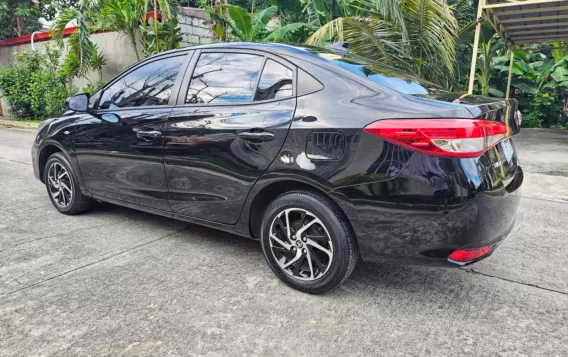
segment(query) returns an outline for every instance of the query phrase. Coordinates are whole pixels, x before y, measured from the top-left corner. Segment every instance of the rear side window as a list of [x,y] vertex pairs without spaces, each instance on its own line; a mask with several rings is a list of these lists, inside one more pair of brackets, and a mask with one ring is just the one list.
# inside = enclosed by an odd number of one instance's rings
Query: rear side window
[[110,109],[145,106],[154,106],[167,105],[170,99],[171,91],[186,56],[178,56],[161,59],[144,65],[127,74],[104,90],[99,103],[99,109]]
[[247,103],[252,101],[255,88],[263,60],[262,56],[248,54],[232,53],[201,53],[192,76],[187,93],[185,103],[190,104],[233,103]]
[[261,76],[255,96],[254,101],[259,101],[284,98],[292,96],[293,74],[292,70],[270,59],[267,59]]
[[319,81],[309,74],[303,70],[299,68],[298,73],[297,96],[301,96],[312,93],[316,92],[323,89],[323,85]]

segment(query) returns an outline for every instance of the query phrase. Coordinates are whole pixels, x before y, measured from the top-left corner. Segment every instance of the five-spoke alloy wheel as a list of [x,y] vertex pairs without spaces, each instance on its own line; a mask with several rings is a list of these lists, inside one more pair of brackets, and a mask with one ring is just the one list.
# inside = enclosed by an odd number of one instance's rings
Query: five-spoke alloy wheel
[[337,207],[329,198],[315,192],[303,191],[292,191],[279,196],[267,207],[261,227],[261,242],[265,258],[276,275],[288,285],[298,290],[310,293],[321,293],[331,290],[343,282],[351,273],[355,266],[358,256],[358,249],[351,228],[342,214]]

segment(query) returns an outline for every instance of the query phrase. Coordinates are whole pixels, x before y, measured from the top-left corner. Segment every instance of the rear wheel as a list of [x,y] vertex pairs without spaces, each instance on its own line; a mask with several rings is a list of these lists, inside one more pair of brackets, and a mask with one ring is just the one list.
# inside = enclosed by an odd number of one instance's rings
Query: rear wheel
[[278,196],[267,208],[262,224],[262,232],[261,243],[266,260],[276,275],[289,286],[301,291],[314,294],[327,292],[341,284],[352,273],[358,258],[358,249],[353,235],[347,222],[341,213],[330,199],[322,195],[305,191],[295,191]]
[[70,215],[77,214],[87,210],[91,205],[91,200],[82,194],[76,176],[64,155],[60,153],[53,153],[46,162],[44,174],[45,183],[49,197],[53,205],[59,212]]

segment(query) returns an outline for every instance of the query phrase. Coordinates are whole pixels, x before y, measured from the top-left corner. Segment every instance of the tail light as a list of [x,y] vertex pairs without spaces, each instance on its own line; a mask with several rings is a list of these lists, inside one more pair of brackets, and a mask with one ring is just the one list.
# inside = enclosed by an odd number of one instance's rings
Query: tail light
[[466,249],[468,250],[463,249],[457,250],[450,254],[448,258],[449,261],[460,265],[463,265],[474,260],[482,257],[490,253],[494,245],[473,249]]
[[365,131],[393,143],[424,154],[441,157],[458,158],[469,158],[479,156],[504,139],[510,136],[509,128],[504,123],[490,120],[464,119],[388,119],[374,122],[365,127]]

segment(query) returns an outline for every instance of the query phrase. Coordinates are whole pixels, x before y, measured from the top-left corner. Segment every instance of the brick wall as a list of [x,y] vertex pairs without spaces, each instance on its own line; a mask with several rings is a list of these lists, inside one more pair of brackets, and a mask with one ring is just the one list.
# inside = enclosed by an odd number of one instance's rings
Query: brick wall
[[209,20],[209,16],[204,10],[196,8],[188,8],[184,7],[178,18],[182,32],[183,39],[180,46],[184,47],[197,44],[202,44],[211,42],[213,37],[211,26],[210,24],[204,24],[205,21]]

